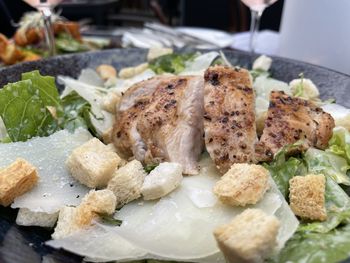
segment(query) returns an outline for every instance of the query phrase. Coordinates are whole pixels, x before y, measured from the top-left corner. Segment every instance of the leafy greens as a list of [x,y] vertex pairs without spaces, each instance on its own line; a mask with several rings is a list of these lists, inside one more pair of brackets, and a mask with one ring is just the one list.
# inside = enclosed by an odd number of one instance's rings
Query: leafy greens
[[5,85],[0,91],[0,116],[3,121],[4,126],[2,130],[6,130],[8,138],[0,138],[2,142],[15,141],[25,141],[33,137],[40,136],[48,136],[61,129],[66,129],[73,131],[79,127],[89,128],[92,133],[94,133],[94,129],[90,122],[89,114],[91,108],[90,104],[76,93],[72,92],[62,99],[59,96],[54,77],[48,76],[43,76],[36,70],[27,73],[23,73],[20,81]]
[[193,60],[197,55],[196,53],[182,54],[177,54],[171,53],[173,54],[169,54],[161,56],[149,62],[149,66],[152,70],[158,74],[166,73],[170,73],[177,74],[184,70],[186,65],[186,62],[189,61]]
[[[297,147],[298,143],[284,147],[279,153],[278,151],[272,163],[263,165],[268,169],[279,188],[284,195],[288,198],[289,181],[292,177],[298,175],[302,176],[311,173],[323,173],[326,177],[325,200],[325,204],[327,212],[327,220],[322,222],[309,222],[303,219],[297,231],[278,255],[271,259],[272,262],[306,262],[310,263],[323,262],[335,262],[347,258],[350,247],[350,198],[337,183],[347,184],[349,179],[346,173],[349,167],[349,163],[347,162],[343,153],[338,156],[334,154],[334,151],[328,150],[327,152],[311,148],[307,150],[305,154],[295,157],[288,157],[288,153],[293,152],[293,148]],[[344,139],[345,132],[343,129],[340,134],[335,132],[330,145],[339,145],[339,148],[344,149],[350,145]]]
[[0,115],[5,125],[6,129],[11,141],[25,141],[35,136],[47,136],[58,130],[58,121],[53,114],[49,111],[48,107],[55,107],[57,114],[61,111],[59,95],[54,82],[54,78],[46,76],[42,77],[38,71],[34,71],[22,74],[22,80],[14,83],[10,83],[4,86],[0,91]]

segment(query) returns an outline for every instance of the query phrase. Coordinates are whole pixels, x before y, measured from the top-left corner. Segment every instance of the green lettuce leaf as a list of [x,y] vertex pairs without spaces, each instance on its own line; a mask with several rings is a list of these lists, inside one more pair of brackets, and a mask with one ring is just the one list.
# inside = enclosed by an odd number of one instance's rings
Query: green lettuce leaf
[[326,152],[330,152],[334,154],[342,157],[346,159],[349,164],[350,164],[350,132],[346,129],[342,127],[337,127],[333,130],[333,134],[331,139],[329,142],[329,147]]
[[286,199],[287,199],[289,192],[289,180],[296,175],[300,175],[305,174],[306,170],[305,164],[303,162],[300,158],[292,157],[288,158],[288,154],[299,148],[302,144],[302,140],[293,144],[283,147],[275,156],[273,161],[269,164],[265,163],[264,167],[268,169],[271,175],[279,189]]
[[88,46],[85,44],[80,42],[75,39],[69,34],[65,33],[62,33],[58,35],[55,40],[56,48],[59,52],[64,53],[71,53],[87,51],[89,50],[89,46]]
[[59,129],[58,125],[58,121],[48,109],[48,106],[54,107],[59,115],[60,109],[60,101],[53,77],[42,77],[38,71],[31,72],[22,74],[22,80],[14,83],[10,83],[4,86],[0,91],[0,115],[5,125],[8,135],[13,142],[18,141],[25,141],[36,136],[47,136],[53,133]]
[[326,262],[329,263],[338,262],[349,257],[350,245],[350,225],[345,225],[326,233],[298,232],[288,241],[286,245],[276,257],[270,261],[275,262],[312,263]]
[[64,112],[64,119],[61,128],[66,129],[72,132],[77,128],[82,127],[88,129],[93,135],[97,137],[97,134],[95,128],[91,123],[90,115],[91,109],[91,105],[75,91],[72,91],[62,99],[62,104]]
[[184,70],[186,65],[186,62],[194,59],[197,55],[196,53],[182,54],[177,54],[171,53],[173,54],[169,54],[162,56],[161,56],[149,62],[149,66],[152,70],[158,74],[166,73],[170,73],[177,74]]
[[309,148],[304,155],[304,159],[308,167],[308,170],[312,173],[320,173],[330,177],[338,183],[346,185],[350,185],[350,179],[347,173],[350,167],[345,159],[330,152],[327,152],[312,148]]

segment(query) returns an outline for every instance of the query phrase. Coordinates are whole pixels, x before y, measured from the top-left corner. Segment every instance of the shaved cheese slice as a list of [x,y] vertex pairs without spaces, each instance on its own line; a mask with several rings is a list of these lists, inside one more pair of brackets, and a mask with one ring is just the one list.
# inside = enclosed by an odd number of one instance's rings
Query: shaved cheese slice
[[292,94],[291,89],[288,84],[282,81],[278,80],[265,76],[260,76],[255,79],[253,86],[256,92],[256,96],[264,98],[264,99],[269,100],[271,91],[284,91],[287,95],[291,95]]
[[10,164],[18,158],[23,158],[35,166],[38,170],[39,178],[39,182],[32,190],[17,198],[15,200],[11,207],[14,208],[27,208],[34,212],[56,213],[63,205],[78,205],[81,199],[89,190],[76,181],[69,173],[64,164],[67,158],[73,149],[79,146],[91,138],[90,133],[84,129],[77,129],[73,135],[65,130],[59,131],[48,137],[40,137],[34,138],[25,142],[20,142],[0,144],[0,168]]
[[[46,243],[56,248],[63,248],[67,250],[87,257],[88,260],[101,261],[121,261],[151,258],[155,259],[178,260],[196,262],[225,262],[224,257],[218,248],[212,232],[217,226],[228,223],[246,208],[240,207],[232,207],[221,204],[214,195],[210,193],[213,186],[220,176],[210,158],[206,155],[200,162],[201,169],[199,175],[184,178],[181,186],[169,195],[157,201],[132,202],[125,206],[117,213],[116,217],[124,222],[118,228],[97,223],[89,229],[85,230],[63,239],[50,241]],[[271,178],[270,180],[271,187],[259,204],[248,206],[262,209],[266,214],[275,214],[281,222],[281,228],[277,239],[279,249],[292,236],[298,226],[298,221]]]
[[212,51],[199,56],[195,58],[191,61],[186,62],[186,64],[185,69],[178,75],[198,75],[203,76],[206,69],[207,71],[208,67],[210,67],[212,63],[219,55],[219,53],[215,51]]

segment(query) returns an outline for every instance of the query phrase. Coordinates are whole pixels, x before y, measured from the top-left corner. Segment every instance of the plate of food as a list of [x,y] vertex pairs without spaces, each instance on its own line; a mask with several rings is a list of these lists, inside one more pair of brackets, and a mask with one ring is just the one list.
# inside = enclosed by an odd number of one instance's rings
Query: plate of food
[[276,57],[257,56],[237,51],[210,51],[155,49],[121,49],[69,55],[11,66],[0,70],[0,210],[0,258],[4,262],[158,262],[337,262],[347,259],[350,249],[350,198],[346,192],[350,179],[350,120],[349,99],[350,77],[321,67]]
[[[48,47],[45,39],[43,19],[40,12],[33,11],[25,13],[17,25],[18,27],[13,37],[9,39],[4,35],[0,33],[0,66],[2,65],[6,66],[24,62],[33,61],[48,57]],[[53,25],[53,32],[55,39],[55,49],[58,55],[102,49],[109,45],[109,41],[95,38],[86,38],[82,36],[80,23],[70,21],[54,13],[52,17]]]

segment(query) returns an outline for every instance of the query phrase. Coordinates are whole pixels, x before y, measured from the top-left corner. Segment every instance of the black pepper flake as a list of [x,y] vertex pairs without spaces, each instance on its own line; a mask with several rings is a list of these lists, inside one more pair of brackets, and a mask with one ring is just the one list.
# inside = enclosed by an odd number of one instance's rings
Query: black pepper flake
[[219,77],[218,73],[214,72],[210,72],[208,76],[208,79],[210,83],[214,86],[216,86],[220,84]]
[[75,185],[72,183],[69,184],[71,188],[72,187]]
[[228,117],[226,116],[222,118],[221,121],[223,123],[227,123],[228,121]]
[[203,117],[205,117],[203,118],[209,121],[211,121],[211,117],[206,114],[208,113],[205,113]]
[[79,198],[80,196],[81,195],[77,195],[76,198]]

